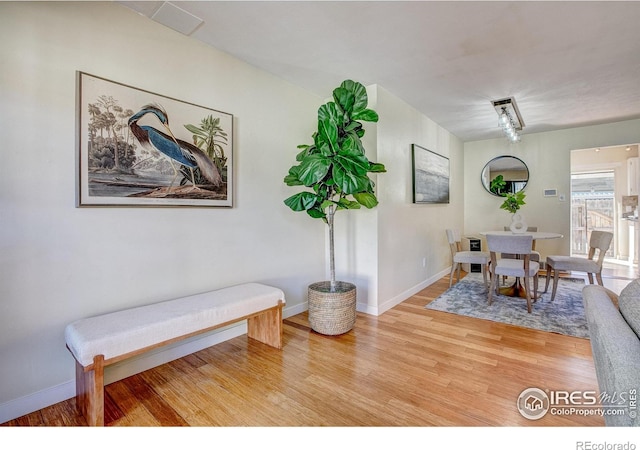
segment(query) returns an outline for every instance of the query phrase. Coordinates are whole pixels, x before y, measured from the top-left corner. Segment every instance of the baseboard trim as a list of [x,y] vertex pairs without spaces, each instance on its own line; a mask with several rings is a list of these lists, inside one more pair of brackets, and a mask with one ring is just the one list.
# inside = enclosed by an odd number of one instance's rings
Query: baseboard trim
[[419,283],[413,287],[392,298],[377,308],[378,310],[375,315],[380,315],[411,297],[440,279],[450,273],[451,267],[449,267],[435,274]]

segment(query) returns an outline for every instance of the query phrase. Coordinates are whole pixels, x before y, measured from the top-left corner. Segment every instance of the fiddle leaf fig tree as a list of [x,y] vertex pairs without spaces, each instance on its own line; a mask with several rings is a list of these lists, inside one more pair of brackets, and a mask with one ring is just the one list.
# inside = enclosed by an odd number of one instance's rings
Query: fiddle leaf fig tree
[[386,172],[385,165],[368,161],[361,139],[365,133],[361,121],[378,122],[378,113],[368,108],[368,98],[365,87],[360,83],[345,79],[333,92],[333,100],[319,107],[317,117],[317,131],[312,134],[313,144],[297,146],[301,150],[296,157],[297,164],[291,167],[284,181],[288,186],[304,186],[309,189],[290,196],[283,202],[294,211],[305,211],[310,217],[323,220],[329,226],[330,248],[330,263],[331,287],[335,287],[335,269],[333,235],[334,215],[336,211],[347,209],[372,208],[379,204],[374,189],[374,182],[369,178],[368,173]]

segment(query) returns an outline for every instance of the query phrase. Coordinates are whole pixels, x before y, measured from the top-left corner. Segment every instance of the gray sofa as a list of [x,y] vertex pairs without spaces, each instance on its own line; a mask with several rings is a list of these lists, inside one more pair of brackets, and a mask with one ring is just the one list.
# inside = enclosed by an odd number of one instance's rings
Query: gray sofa
[[[631,282],[618,296],[600,285],[588,285],[583,288],[583,299],[598,383],[601,397],[604,393],[612,399],[612,406],[604,408],[606,414],[604,418],[607,426],[640,426],[638,415],[640,407],[640,278]],[[607,409],[623,409],[623,414],[614,414],[612,410],[607,414]]]

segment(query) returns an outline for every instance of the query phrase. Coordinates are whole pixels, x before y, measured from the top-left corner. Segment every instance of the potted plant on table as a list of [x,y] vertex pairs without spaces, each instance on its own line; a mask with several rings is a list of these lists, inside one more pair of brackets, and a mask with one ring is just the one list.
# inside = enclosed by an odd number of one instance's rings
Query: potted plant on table
[[525,205],[524,199],[527,195],[522,191],[515,193],[509,193],[503,194],[504,200],[500,207],[500,208],[512,213],[512,221],[510,226],[511,232],[518,233],[525,232],[527,229],[527,225],[522,215],[518,212],[523,205]]
[[335,280],[334,233],[334,216],[337,211],[346,209],[373,208],[378,204],[374,189],[374,183],[367,174],[386,172],[385,165],[368,161],[361,139],[365,132],[361,121],[378,122],[378,113],[368,108],[368,97],[364,85],[350,80],[345,80],[333,92],[333,99],[319,107],[317,118],[317,131],[312,134],[313,144],[297,146],[301,150],[296,157],[297,164],[291,167],[284,181],[288,186],[304,186],[310,189],[290,196],[283,202],[294,211],[305,211],[311,218],[323,220],[327,224],[329,233],[330,280],[309,285],[309,320],[311,328],[320,333],[331,335],[343,334],[351,329],[355,323],[356,305],[356,286],[350,283]]

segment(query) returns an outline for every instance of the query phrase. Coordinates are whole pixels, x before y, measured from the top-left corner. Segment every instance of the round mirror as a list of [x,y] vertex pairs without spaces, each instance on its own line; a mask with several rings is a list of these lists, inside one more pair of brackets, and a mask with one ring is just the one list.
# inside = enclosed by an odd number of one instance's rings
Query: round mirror
[[481,176],[481,180],[483,185],[488,192],[497,196],[502,196],[507,193],[515,193],[524,189],[529,179],[529,173],[528,168],[522,160],[516,157],[504,155],[496,157],[487,163],[484,167]]

